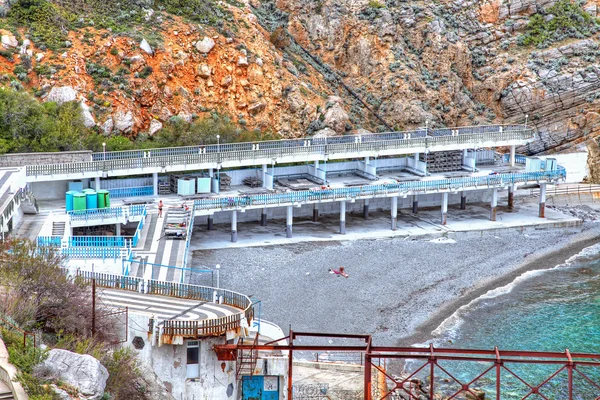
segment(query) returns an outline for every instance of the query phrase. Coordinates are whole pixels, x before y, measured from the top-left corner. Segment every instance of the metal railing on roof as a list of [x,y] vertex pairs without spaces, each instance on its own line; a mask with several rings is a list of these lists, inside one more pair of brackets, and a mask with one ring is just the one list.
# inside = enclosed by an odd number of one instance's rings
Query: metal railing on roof
[[[499,143],[514,140],[527,140],[533,138],[533,130],[523,126],[494,126],[492,127],[467,127],[453,129],[452,133],[439,136],[424,135],[424,131],[383,133],[360,136],[346,136],[312,139],[299,139],[250,143],[240,143],[204,146],[200,146],[104,153],[96,153],[95,161],[65,164],[30,165],[26,167],[26,176],[41,176],[93,172],[101,173],[107,171],[152,168],[165,168],[169,166],[182,166],[256,160],[262,162],[266,159],[275,160],[279,158],[297,156],[319,156],[324,159],[328,157],[359,153],[420,148],[424,149],[442,146],[471,144],[476,147],[488,142]],[[97,155],[103,155],[99,160]]]
[[201,153],[220,153],[234,151],[248,151],[262,149],[273,149],[305,147],[311,145],[344,144],[374,142],[414,138],[423,138],[427,136],[439,136],[468,135],[486,133],[501,133],[506,132],[528,130],[527,126],[519,125],[490,125],[488,126],[472,126],[452,128],[428,129],[420,129],[408,131],[387,132],[337,136],[318,138],[304,137],[306,138],[276,140],[252,142],[213,144],[204,146],[190,146],[141,150],[134,150],[110,152],[100,152],[92,154],[92,161],[103,161],[121,159],[130,159],[159,157],[175,155],[191,155]]
[[317,202],[325,200],[337,200],[359,198],[369,198],[393,193],[404,194],[412,193],[449,190],[453,191],[471,187],[495,187],[535,181],[544,181],[549,182],[566,178],[566,172],[564,168],[559,166],[557,170],[532,172],[501,174],[439,180],[429,180],[402,182],[395,183],[342,188],[310,190],[282,193],[257,195],[238,197],[226,197],[196,200],[193,207],[197,210],[212,210],[244,208],[255,205],[259,206],[280,204],[307,203]]
[[216,298],[222,299],[222,303],[240,309],[239,313],[229,316],[199,320],[167,320],[162,322],[164,343],[171,343],[174,336],[193,338],[205,336],[223,335],[229,330],[234,330],[242,327],[242,317],[250,324],[254,315],[254,306],[251,299],[247,296],[230,290],[195,285],[144,279],[135,277],[91,272],[78,270],[76,274],[79,279],[88,282],[94,279],[97,286],[114,289],[119,289],[156,295],[196,300],[200,302],[212,302],[216,293]]

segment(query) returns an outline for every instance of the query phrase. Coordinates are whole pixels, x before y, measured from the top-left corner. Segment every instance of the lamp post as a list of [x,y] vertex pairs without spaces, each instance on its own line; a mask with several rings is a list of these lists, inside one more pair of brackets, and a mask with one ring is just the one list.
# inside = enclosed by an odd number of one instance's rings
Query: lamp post
[[106,143],[104,142],[102,143],[103,151],[103,161],[105,161],[106,151]]
[[217,278],[217,286],[216,286],[218,290],[220,287],[220,264],[216,264]]
[[528,119],[528,114],[526,114],[525,117],[525,127],[527,127]]
[[220,152],[220,135],[216,135],[217,141],[217,152]]

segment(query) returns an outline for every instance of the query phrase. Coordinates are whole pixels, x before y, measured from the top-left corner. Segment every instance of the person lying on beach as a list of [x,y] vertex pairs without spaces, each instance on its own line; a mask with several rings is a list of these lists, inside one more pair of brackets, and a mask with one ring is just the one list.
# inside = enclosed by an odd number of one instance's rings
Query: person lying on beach
[[331,268],[329,269],[329,273],[334,274],[339,277],[340,276],[344,276],[342,277],[348,278],[348,275],[345,271],[344,267],[340,267],[339,270],[336,270]]

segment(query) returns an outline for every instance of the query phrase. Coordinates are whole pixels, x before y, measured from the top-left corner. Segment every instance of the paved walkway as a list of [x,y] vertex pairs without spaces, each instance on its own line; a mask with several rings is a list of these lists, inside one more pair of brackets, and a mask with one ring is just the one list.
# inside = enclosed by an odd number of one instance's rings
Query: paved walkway
[[497,208],[497,221],[489,221],[490,211],[489,203],[468,204],[466,210],[460,210],[457,204],[449,206],[446,225],[441,225],[440,207],[420,208],[418,213],[414,214],[407,209],[398,210],[397,231],[391,231],[391,222],[390,211],[373,211],[365,221],[362,215],[347,213],[346,234],[339,234],[339,214],[319,216],[319,222],[315,223],[308,217],[294,219],[292,238],[286,238],[285,220],[269,220],[266,227],[260,226],[258,222],[238,224],[238,240],[235,244],[231,242],[230,224],[215,225],[213,231],[207,231],[205,224],[196,224],[190,246],[191,250],[199,250],[272,245],[320,241],[340,241],[366,239],[375,239],[392,237],[439,236],[448,235],[454,232],[467,232],[492,231],[500,229],[538,229],[573,226],[581,223],[580,219],[546,208],[546,218],[538,218],[538,202],[526,202],[521,198],[515,200],[515,207],[512,212],[502,205]]
[[147,279],[178,282],[180,281],[185,254],[185,240],[170,239],[163,236],[163,232],[164,218],[158,218],[157,212],[152,212],[148,214],[138,245],[134,250],[136,257],[136,261],[132,265],[130,275]]
[[108,289],[103,288],[99,290],[99,298],[104,306],[125,308],[128,307],[131,313],[153,315],[162,320],[174,319],[177,320],[199,320],[213,318],[218,318],[238,314],[240,310],[232,306],[179,298],[144,294],[129,291]]

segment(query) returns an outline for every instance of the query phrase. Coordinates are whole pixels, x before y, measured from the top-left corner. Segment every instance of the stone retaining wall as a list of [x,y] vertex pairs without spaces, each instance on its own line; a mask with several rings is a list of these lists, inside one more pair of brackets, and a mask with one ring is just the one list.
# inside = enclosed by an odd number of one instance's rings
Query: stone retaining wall
[[91,151],[88,150],[84,151],[47,152],[31,153],[23,153],[5,154],[0,156],[0,167],[15,167],[29,165],[81,162],[92,161]]

